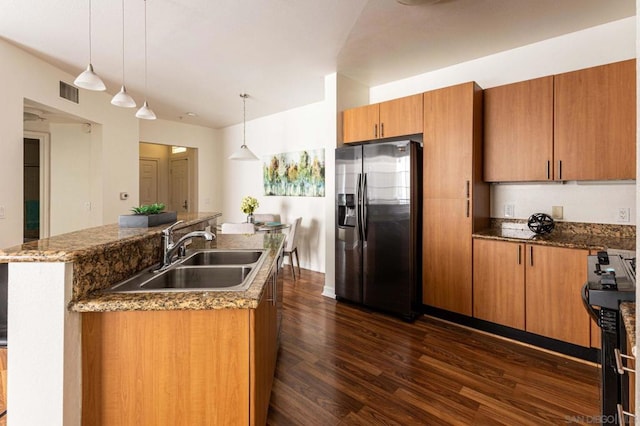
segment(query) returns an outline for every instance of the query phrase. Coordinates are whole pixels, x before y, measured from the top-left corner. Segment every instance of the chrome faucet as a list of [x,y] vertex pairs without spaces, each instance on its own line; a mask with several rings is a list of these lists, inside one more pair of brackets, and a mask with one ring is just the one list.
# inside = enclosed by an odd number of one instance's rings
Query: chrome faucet
[[162,265],[155,270],[157,272],[162,271],[172,266],[174,254],[179,250],[179,258],[185,255],[185,249],[184,245],[186,241],[194,237],[201,237],[208,241],[214,240],[215,235],[208,231],[193,231],[186,234],[174,243],[173,238],[173,229],[179,224],[184,222],[181,220],[162,230],[163,258]]

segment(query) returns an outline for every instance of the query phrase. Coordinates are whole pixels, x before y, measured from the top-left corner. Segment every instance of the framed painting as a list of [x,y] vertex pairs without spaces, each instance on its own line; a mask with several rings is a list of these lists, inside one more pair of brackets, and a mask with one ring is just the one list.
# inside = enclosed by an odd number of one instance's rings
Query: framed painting
[[325,166],[324,149],[317,149],[286,153],[281,153],[263,157],[263,175],[264,195],[271,196],[300,196],[325,197]]

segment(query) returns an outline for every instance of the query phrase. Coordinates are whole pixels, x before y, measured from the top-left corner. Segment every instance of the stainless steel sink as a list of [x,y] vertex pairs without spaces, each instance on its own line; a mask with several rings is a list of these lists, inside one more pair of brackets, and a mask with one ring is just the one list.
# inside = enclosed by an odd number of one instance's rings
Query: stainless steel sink
[[185,259],[181,261],[181,265],[193,265],[197,266],[208,265],[241,265],[252,264],[258,261],[265,250],[201,250],[187,256]]
[[264,250],[224,250],[216,249],[196,251],[164,271],[156,272],[151,268],[141,272],[130,278],[114,285],[105,291],[118,293],[141,292],[141,293],[156,292],[214,291],[244,291],[253,283],[253,278],[264,261]]

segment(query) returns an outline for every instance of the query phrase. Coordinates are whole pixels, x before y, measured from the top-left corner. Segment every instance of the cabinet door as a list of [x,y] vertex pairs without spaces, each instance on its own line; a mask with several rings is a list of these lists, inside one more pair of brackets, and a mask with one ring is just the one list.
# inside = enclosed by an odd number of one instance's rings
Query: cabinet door
[[379,136],[379,104],[375,104],[351,109],[343,111],[343,143],[357,142],[377,139]]
[[484,180],[489,182],[512,181],[541,181],[551,179],[553,155],[553,76],[539,78],[484,90]]
[[470,316],[472,315],[472,280],[471,219],[466,215],[467,201],[463,199],[424,199],[423,226],[423,304]]
[[424,181],[424,197],[429,198],[465,198],[469,196],[469,187],[472,176],[472,165],[474,121],[474,113],[473,82],[459,85],[424,93],[424,167],[423,171]]
[[533,245],[527,245],[526,274],[526,331],[563,341],[586,347],[590,347],[590,318],[583,305],[581,297],[581,289],[587,278],[587,260],[588,250],[583,250]]
[[524,330],[525,326],[525,297],[524,244],[478,239],[474,239],[473,244],[473,305],[474,317],[484,320],[519,329]]
[[262,425],[266,423],[275,368],[277,350],[276,346],[277,332],[276,305],[274,299],[276,280],[275,272],[268,280],[258,307],[252,313],[250,335],[251,345],[250,358],[252,372],[251,377],[250,400],[251,404],[250,415],[250,425]]
[[620,62],[562,74],[555,76],[555,138],[554,145],[555,179],[564,180],[584,180],[635,179],[636,136],[636,109],[635,60]]
[[423,133],[423,95],[420,94],[411,96],[380,103],[380,130],[379,137],[383,138]]

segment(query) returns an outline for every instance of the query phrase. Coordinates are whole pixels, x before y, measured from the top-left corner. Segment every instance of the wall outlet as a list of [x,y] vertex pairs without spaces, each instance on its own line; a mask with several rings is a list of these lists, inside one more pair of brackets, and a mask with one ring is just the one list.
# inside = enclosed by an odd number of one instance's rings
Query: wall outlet
[[617,212],[616,219],[617,222],[626,223],[630,222],[630,208],[625,207],[623,208],[618,208]]
[[552,218],[558,220],[563,219],[563,206],[552,206],[552,215],[551,213]]
[[91,202],[85,202],[84,205],[85,210],[87,211],[91,211]]
[[504,216],[507,217],[515,217],[515,205],[511,204],[505,204],[504,207]]
[[129,198],[129,194],[126,192],[120,192],[120,200],[127,200]]

